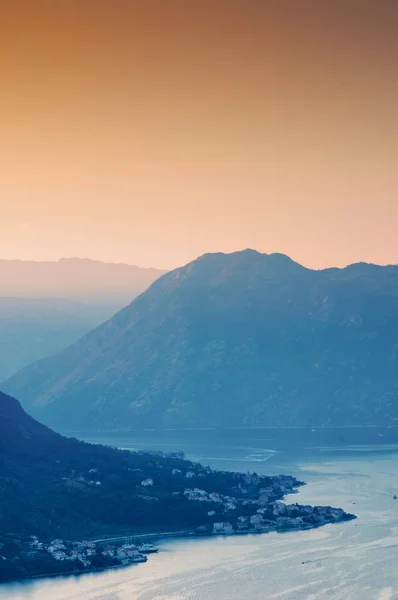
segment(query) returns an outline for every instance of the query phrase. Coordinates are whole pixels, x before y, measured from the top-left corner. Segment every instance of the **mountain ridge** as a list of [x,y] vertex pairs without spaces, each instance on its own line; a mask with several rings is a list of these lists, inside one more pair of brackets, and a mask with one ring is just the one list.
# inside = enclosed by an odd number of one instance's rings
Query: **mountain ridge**
[[113,266],[127,267],[139,270],[154,271],[161,271],[165,272],[167,271],[153,267],[142,267],[129,263],[117,261],[107,261],[85,257],[76,257],[72,256],[68,257],[66,256],[53,260],[41,260],[21,259],[17,258],[13,259],[0,259],[0,264],[8,263],[15,264],[42,265],[52,265],[61,263],[64,264],[71,263],[84,265],[85,264],[94,264],[108,266],[112,267]]
[[62,258],[57,261],[26,261],[17,259],[11,260],[0,259],[0,296],[37,297],[53,297],[80,300],[85,300],[89,299],[98,303],[102,301],[108,302],[114,300],[119,307],[126,303],[143,291],[158,277],[162,275],[167,271],[151,268],[144,268],[123,263],[109,263],[101,261],[83,258]]

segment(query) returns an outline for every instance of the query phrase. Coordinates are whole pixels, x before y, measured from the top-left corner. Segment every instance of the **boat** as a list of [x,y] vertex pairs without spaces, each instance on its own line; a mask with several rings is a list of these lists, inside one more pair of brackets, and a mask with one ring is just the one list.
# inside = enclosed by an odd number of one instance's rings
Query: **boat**
[[143,543],[139,548],[140,553],[145,554],[156,553],[158,552],[158,548],[157,548],[151,544],[149,544]]
[[131,563],[142,563],[147,561],[148,560],[147,557],[141,554],[137,556],[134,556],[129,559]]

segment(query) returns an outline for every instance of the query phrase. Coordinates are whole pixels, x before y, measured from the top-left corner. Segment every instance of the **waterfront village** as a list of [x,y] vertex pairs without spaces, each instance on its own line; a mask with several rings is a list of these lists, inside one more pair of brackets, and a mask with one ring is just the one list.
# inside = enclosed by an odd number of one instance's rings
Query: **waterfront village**
[[[191,530],[179,533],[179,535],[230,535],[304,529],[309,529],[329,523],[348,520],[356,517],[341,509],[328,506],[315,506],[295,504],[285,504],[279,500],[285,495],[297,493],[297,487],[304,484],[291,476],[283,475],[264,477],[253,474],[232,473],[235,480],[234,496],[215,492],[209,492],[199,487],[186,487],[181,491],[174,491],[172,495],[181,495],[187,500],[193,503],[208,503],[207,522]],[[146,561],[149,553],[156,552],[157,548],[142,541],[138,544],[126,539],[118,543],[86,541],[66,541],[58,538],[47,542],[42,541],[36,536],[32,536],[26,549],[28,556],[34,557],[45,553],[55,561],[74,563],[73,570],[90,570],[129,565]],[[174,477],[197,481],[199,473],[190,470],[183,472],[179,469],[173,469],[172,473]],[[146,477],[141,482],[141,487],[149,490],[157,484],[152,477]],[[254,486],[257,490],[256,499],[250,493]]]
[[[253,474],[234,473],[233,475],[239,482],[236,487],[237,497],[213,492],[209,493],[197,487],[185,489],[184,496],[190,501],[215,503],[219,508],[209,510],[207,514],[214,521],[210,524],[198,526],[196,534],[226,534],[249,533],[264,533],[272,531],[282,531],[294,529],[308,529],[330,523],[353,519],[354,515],[345,513],[343,509],[326,506],[315,506],[295,504],[288,505],[279,500],[285,495],[299,493],[296,488],[304,484],[291,476],[281,475],[266,478]],[[246,497],[253,486],[257,488],[257,498]],[[217,514],[228,515],[228,520],[217,521]],[[187,477],[193,476],[189,471]]]
[[[186,534],[194,535],[229,534],[256,532],[261,533],[294,529],[307,529],[321,526],[330,523],[353,519],[356,515],[348,514],[342,509],[329,506],[315,506],[295,504],[287,504],[281,501],[288,494],[297,494],[299,487],[306,484],[289,475],[277,475],[269,476],[250,473],[216,471],[201,464],[183,460],[182,466],[171,468],[168,482],[170,499],[189,501],[194,512],[200,513],[202,522]],[[156,460],[177,459],[181,462],[183,453],[167,454],[158,451],[147,453],[155,459],[155,466],[151,473],[136,469],[143,477],[137,481],[137,490],[141,488],[142,492],[137,491],[138,497],[153,505],[152,511],[157,511],[155,502],[159,500],[158,492],[159,486],[158,478],[164,478],[164,466]],[[101,486],[101,481],[81,476],[73,480],[68,480],[67,484],[76,485]],[[98,474],[97,469],[90,469],[89,475]],[[207,503],[208,510],[202,510]],[[138,451],[136,455],[145,454]],[[196,503],[198,510],[193,509]]]
[[127,565],[135,563],[146,562],[147,558],[146,554],[158,551],[153,545],[143,543],[139,545],[134,544],[131,540],[126,539],[124,543],[101,543],[86,540],[75,542],[69,542],[62,539],[55,539],[48,542],[40,541],[37,536],[31,536],[28,546],[27,553],[29,557],[35,557],[44,553],[48,553],[53,560],[60,561],[79,561],[84,569],[89,570],[109,566]]
[[[74,530],[70,537],[63,531],[48,537],[35,532],[22,538],[11,534],[0,536],[0,580],[5,580],[87,572],[127,566],[147,561],[147,554],[158,551],[156,547],[148,543],[168,537],[257,534],[269,532],[282,532],[315,528],[326,524],[346,521],[357,518],[340,508],[282,503],[286,495],[295,494],[304,483],[289,475],[268,475],[215,470],[185,459],[182,453],[166,454],[159,452],[138,452],[125,454],[126,464],[117,471],[99,465],[72,471],[59,480],[65,491],[76,504],[87,498],[92,506],[105,498],[113,498],[113,508],[118,506],[115,496],[115,485],[125,485],[129,491],[121,495],[122,507],[130,512],[129,520],[114,529],[91,526],[84,532],[91,537],[81,540]],[[102,535],[102,540],[92,541],[95,534]],[[124,537],[127,529],[130,537]],[[125,502],[128,493],[129,503]]]

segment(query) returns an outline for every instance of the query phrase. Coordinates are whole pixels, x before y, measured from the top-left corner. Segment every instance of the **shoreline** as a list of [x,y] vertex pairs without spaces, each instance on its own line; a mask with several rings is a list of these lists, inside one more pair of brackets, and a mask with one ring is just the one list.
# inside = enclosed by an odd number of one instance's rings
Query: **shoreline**
[[[285,533],[317,529],[328,524],[336,524],[356,519],[357,517],[340,509],[334,509],[329,506],[317,508],[327,509],[318,516],[318,521],[304,522],[300,518],[300,524],[292,525],[287,522],[294,523],[295,518],[285,517],[278,518],[282,513],[274,512],[275,517],[270,520],[265,520],[261,526],[257,521],[250,525],[248,516],[241,516],[240,519],[247,519],[248,526],[240,527],[241,523],[235,524],[235,529],[231,530],[231,522],[217,523],[215,525],[228,525],[230,529],[216,528],[210,530],[205,527],[169,530],[143,530],[135,532],[131,530],[127,530],[128,537],[141,543],[152,542],[159,542],[166,540],[179,540],[201,538],[219,537],[248,536],[253,534],[257,535],[269,533]],[[88,566],[80,571],[75,569],[31,575],[1,581],[0,584],[15,584],[44,579],[48,579],[72,577],[79,577],[83,575],[130,567],[141,562],[137,560],[124,564],[113,564],[108,566],[92,567]],[[278,491],[277,500],[272,498],[271,506],[286,500],[287,496],[298,494],[301,487],[307,484],[298,480],[293,476],[278,475],[270,477],[276,480],[271,487],[271,491],[275,495]],[[118,545],[126,539],[126,532],[115,534],[103,534],[101,538],[85,537],[95,545],[109,544],[113,543]],[[289,485],[293,485],[292,489],[285,489],[280,482],[285,483],[283,478],[288,479]],[[340,510],[342,518],[325,511]],[[307,506],[313,511],[316,507]],[[259,476],[254,475],[258,480]],[[70,565],[65,565],[66,569]]]
[[[216,533],[210,532],[204,533],[200,533],[190,530],[173,532],[140,534],[134,537],[138,537],[143,540],[151,540],[174,539],[199,538],[226,537],[231,538],[237,536],[262,535],[266,535],[270,533],[284,534],[315,529],[328,525],[339,525],[358,518],[354,514],[352,518],[336,522],[328,522],[305,526],[298,528],[274,529],[267,531],[258,531],[254,530],[246,531],[236,531],[229,533]],[[15,584],[44,579],[48,579],[73,577],[79,577],[93,573],[106,572],[114,570],[125,569],[129,568],[137,564],[144,564],[140,561],[128,564],[114,565],[107,567],[102,567],[87,569],[80,571],[61,572],[31,576],[20,579],[12,579],[0,582],[0,587],[4,584]],[[101,542],[122,541],[125,536],[114,538],[104,538],[95,541]]]
[[394,423],[388,423],[377,425],[372,424],[364,425],[351,424],[349,425],[324,425],[320,424],[316,425],[296,426],[247,426],[215,427],[199,428],[201,427],[181,428],[162,428],[122,429],[101,429],[95,430],[77,429],[64,429],[62,435],[69,435],[81,433],[94,434],[134,433],[140,433],[179,432],[188,432],[197,431],[204,432],[208,431],[212,432],[229,431],[276,430],[302,430],[306,431],[316,430],[351,429],[398,429],[398,424]]
[[[153,541],[167,539],[205,538],[218,537],[230,537],[246,535],[266,535],[270,533],[288,533],[302,531],[306,531],[319,528],[328,525],[337,525],[350,522],[357,519],[356,515],[352,514],[350,518],[339,520],[341,521],[331,521],[298,527],[274,528],[265,531],[257,530],[246,530],[222,533],[218,532],[199,532],[190,530],[171,532],[159,532],[143,533],[136,535],[132,535],[133,538],[140,538],[140,540],[149,540]],[[97,540],[91,540],[99,543],[114,542],[122,541],[126,536],[119,536],[121,537],[104,538]]]
[[[50,579],[76,576],[77,577],[88,574],[99,572],[105,572],[113,570],[119,570],[119,569],[131,567],[135,563],[132,563],[128,565],[115,565],[108,567],[101,567],[93,568],[81,571],[70,571],[37,575],[27,577],[20,579],[12,579],[0,582],[0,589],[3,584],[4,585],[23,583],[43,579]],[[138,561],[137,564],[141,564]]]

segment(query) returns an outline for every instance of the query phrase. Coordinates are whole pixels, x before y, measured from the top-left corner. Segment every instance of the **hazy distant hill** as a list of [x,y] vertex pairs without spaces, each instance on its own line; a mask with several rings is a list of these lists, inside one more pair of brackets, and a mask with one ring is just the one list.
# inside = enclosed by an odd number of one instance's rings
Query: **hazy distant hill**
[[93,328],[110,317],[116,310],[113,306],[89,304],[62,299],[0,298],[0,381],[10,376],[28,364],[32,362],[53,354],[67,347]]
[[86,259],[69,258],[60,260],[56,262],[43,262],[12,260],[0,260],[0,296],[7,297],[44,297],[80,300],[117,305],[119,308],[125,305],[142,292],[155,280],[165,272],[160,270],[143,268],[126,264],[108,263]]
[[7,382],[4,387],[21,399],[30,412],[46,423],[61,428],[217,427],[266,425],[389,424],[398,421],[398,267],[356,264],[343,269],[309,270],[280,254],[266,255],[248,250],[228,255],[209,254],[162,277],[130,305],[104,324],[58,355],[29,366]]
[[72,259],[64,259],[58,262],[0,261],[0,381],[10,376],[23,367],[32,362],[58,352],[74,342],[90,330],[110,317],[147,288],[153,281],[164,272],[153,269],[141,269],[134,266],[102,263],[88,260]]

